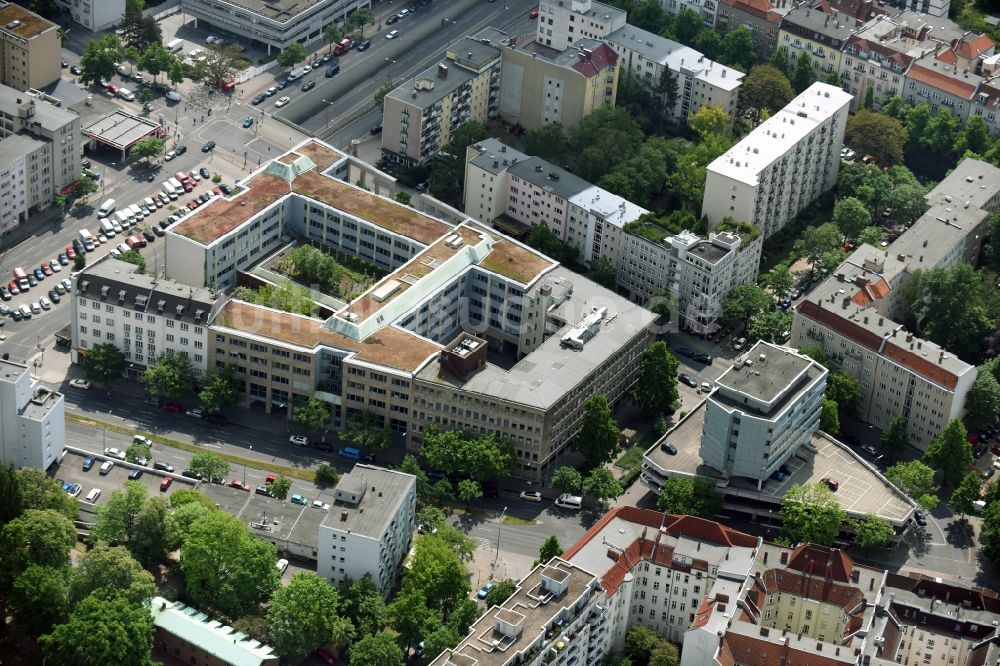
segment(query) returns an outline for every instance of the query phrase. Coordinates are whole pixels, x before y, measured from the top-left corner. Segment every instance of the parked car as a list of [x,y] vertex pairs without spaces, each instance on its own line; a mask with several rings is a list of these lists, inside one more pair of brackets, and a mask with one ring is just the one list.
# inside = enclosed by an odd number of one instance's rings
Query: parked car
[[478,590],[476,595],[478,599],[482,600],[486,599],[489,593],[495,586],[495,585],[492,581],[488,581]]
[[125,460],[126,458],[125,452],[117,448],[110,447],[104,449],[104,454],[109,457],[116,458],[120,460]]
[[199,406],[186,410],[185,414],[191,417],[200,419],[204,417],[205,412],[204,408]]
[[308,498],[297,494],[293,494],[291,498],[291,502],[298,505],[307,506],[309,502]]
[[707,364],[711,364],[713,359],[711,355],[703,353],[695,353],[692,358],[696,361]]
[[92,468],[95,463],[95,458],[92,456],[86,456],[83,461],[82,466],[83,471],[88,471]]
[[290,97],[286,96],[282,96],[282,97],[278,99],[275,103],[275,107],[279,108],[287,105],[290,101]]
[[255,95],[251,101],[251,105],[258,105],[262,103],[267,97],[267,95],[262,93],[262,94]]
[[920,510],[914,510],[914,519],[917,524],[922,527],[927,525],[926,515]]
[[367,50],[371,45],[371,40],[360,40],[356,45],[356,50],[360,52]]
[[142,476],[143,472],[141,469],[134,469],[130,471],[128,476],[129,480],[138,480]]
[[187,150],[186,146],[182,145],[177,145],[174,150],[177,156],[183,155],[186,151]]
[[313,89],[316,85],[316,81],[308,81],[302,85],[301,89],[303,92],[307,92]]
[[542,499],[541,493],[537,491],[522,491],[520,494],[520,498],[527,501],[540,502]]
[[676,447],[669,443],[665,442],[660,445],[660,449],[671,455],[675,455],[679,452]]
[[863,451],[867,453],[872,456],[877,456],[878,453],[874,446],[869,444],[861,447]]
[[154,469],[155,469],[172,473],[174,472],[174,467],[169,463],[165,461],[161,460],[156,460],[153,465]]
[[303,435],[291,435],[289,438],[290,443],[300,446],[309,446],[309,441],[307,437]]
[[172,484],[174,478],[170,477],[164,477],[160,484],[160,492],[166,492]]
[[692,388],[698,388],[698,382],[694,379],[685,373],[680,373],[678,376],[679,381],[688,386]]
[[243,481],[234,479],[229,482],[228,486],[234,488],[249,492],[251,489],[251,487]]
[[399,35],[399,31],[397,30],[393,30],[386,34],[386,39],[390,39],[388,40],[394,39]]
[[183,411],[183,407],[177,403],[166,401],[168,402],[163,402],[160,406],[163,410],[169,413],[173,413],[178,414]]
[[83,390],[88,390],[90,387],[90,381],[83,379],[72,379],[69,383],[70,387],[77,388]]

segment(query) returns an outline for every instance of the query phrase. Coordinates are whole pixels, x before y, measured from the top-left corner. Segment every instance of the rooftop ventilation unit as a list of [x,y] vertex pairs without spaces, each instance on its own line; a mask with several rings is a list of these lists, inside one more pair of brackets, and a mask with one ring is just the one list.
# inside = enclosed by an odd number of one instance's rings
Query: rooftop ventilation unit
[[376,302],[381,303],[385,301],[395,293],[402,286],[400,282],[394,279],[391,279],[387,281],[372,293],[372,297]]
[[607,307],[595,308],[589,313],[575,326],[561,338],[561,346],[568,347],[579,350],[583,349],[585,343],[594,337],[600,331],[600,324],[607,314]]

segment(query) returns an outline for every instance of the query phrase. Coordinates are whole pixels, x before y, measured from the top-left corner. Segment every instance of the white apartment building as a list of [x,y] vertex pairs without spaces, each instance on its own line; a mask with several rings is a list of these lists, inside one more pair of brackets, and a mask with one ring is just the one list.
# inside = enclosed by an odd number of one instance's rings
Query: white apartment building
[[727,217],[758,226],[766,239],[780,229],[821,194],[834,186],[837,178],[851,95],[836,87],[818,81],[708,166],[702,212],[712,228]]
[[54,197],[79,178],[81,171],[79,116],[42,100],[36,99],[7,86],[0,86],[0,171],[10,174],[13,180],[5,185],[12,197],[0,206],[0,234],[26,221],[28,215],[50,205]]
[[20,91],[42,88],[58,80],[61,75],[59,58],[52,57],[61,47],[58,31],[58,25],[18,5],[0,1],[0,83]]
[[34,381],[27,365],[0,359],[0,465],[12,464],[15,468],[30,467],[46,470],[60,457],[65,446],[64,400],[61,394]]
[[966,397],[975,380],[977,369],[929,341],[915,337],[889,317],[886,298],[893,289],[886,276],[886,251],[863,244],[824,281],[796,305],[789,345],[796,347],[820,346],[827,355],[833,370],[841,369],[859,381],[861,392],[859,419],[883,430],[887,429],[896,417],[902,417],[906,423],[909,443],[922,450],[951,420],[961,418]]
[[539,15],[535,40],[540,44],[562,51],[566,50],[577,41],[585,38],[603,40],[611,33],[621,28],[626,24],[627,14],[624,10],[592,0],[542,0],[538,6]]
[[125,0],[55,0],[56,4],[68,11],[74,22],[93,32],[105,30],[114,26],[123,18],[125,6]]
[[660,4],[666,13],[672,16],[678,14],[681,10],[686,9],[693,11],[701,16],[706,26],[715,28],[717,15],[719,10],[719,2],[716,0],[660,0]]
[[[294,41],[307,45],[323,41],[323,30],[332,23],[342,26],[347,15],[356,9],[372,7],[369,0],[180,0],[181,11],[194,19],[195,26],[227,38],[257,46],[266,47],[268,54],[274,50],[281,51]],[[105,0],[89,0],[101,5]]]
[[72,278],[73,286],[71,293],[72,351],[75,361],[80,352],[99,344],[110,343],[121,349],[132,374],[136,375],[147,367],[155,365],[160,354],[185,353],[199,373],[209,369],[209,325],[225,298],[206,289],[138,273],[136,265],[107,256],[88,266]]
[[815,361],[790,349],[759,341],[716,380],[714,389],[707,400],[700,454],[705,463],[725,475],[742,477],[757,481],[758,488],[802,446],[807,444],[818,427],[828,371]]
[[348,579],[357,580],[368,574],[385,597],[393,589],[405,558],[411,546],[416,524],[416,478],[410,474],[359,464],[341,477],[336,489],[335,501],[319,528],[317,556],[317,574],[336,587]]
[[[732,121],[737,111],[739,87],[744,74],[737,70],[712,61],[696,50],[660,36],[630,25],[626,25],[607,36],[606,40],[620,56],[621,67],[626,71],[620,77],[630,76],[643,82],[647,87],[656,88],[665,69],[669,69],[677,79],[677,103],[673,111],[674,120],[683,122],[704,105],[718,105],[726,111]],[[705,0],[706,4],[714,4],[714,0]]]

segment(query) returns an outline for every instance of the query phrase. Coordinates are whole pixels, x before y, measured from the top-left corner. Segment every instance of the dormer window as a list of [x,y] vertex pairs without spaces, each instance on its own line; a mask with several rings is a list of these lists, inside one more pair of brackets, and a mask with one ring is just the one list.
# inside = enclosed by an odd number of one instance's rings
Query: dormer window
[[147,297],[143,295],[136,295],[136,305],[143,308],[147,305]]
[[164,309],[165,305],[165,301],[164,300],[160,300],[157,305],[157,309],[158,313],[162,313]]
[[181,317],[183,313],[184,309],[184,305],[177,305],[175,311],[176,309],[176,315],[177,317]]
[[101,296],[102,298],[107,296],[109,290],[109,286],[102,286],[101,289]]
[[120,302],[124,302],[126,294],[126,291],[123,289],[118,292],[119,303]]

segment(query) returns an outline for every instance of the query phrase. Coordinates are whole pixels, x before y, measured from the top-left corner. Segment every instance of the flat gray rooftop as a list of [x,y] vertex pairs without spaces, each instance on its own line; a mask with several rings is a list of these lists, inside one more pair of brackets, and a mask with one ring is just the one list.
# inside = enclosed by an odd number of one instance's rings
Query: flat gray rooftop
[[321,523],[329,515],[329,511],[311,506],[313,500],[320,499],[326,504],[332,503],[332,491],[326,490],[318,497],[309,497],[309,505],[303,506],[252,492],[248,493],[228,486],[213,484],[200,484],[199,489],[216,503],[221,510],[236,516],[248,525],[255,536],[280,546],[284,543],[301,545],[314,552],[318,546],[318,530]]
[[531,156],[508,169],[511,174],[565,200],[593,186],[591,184],[577,176],[537,156]]
[[127,113],[120,109],[98,119],[89,125],[81,128],[82,133],[101,142],[119,149],[126,148],[158,129],[159,125],[154,121]]
[[[267,19],[281,23],[285,23],[306,12],[319,4],[333,5],[340,0],[226,0],[227,4],[244,9]],[[199,0],[195,2],[188,1],[196,7],[205,0]]]
[[704,240],[690,249],[689,252],[701,259],[713,265],[715,265],[731,252],[730,248],[721,247],[707,240]]
[[[785,463],[792,473],[782,481],[767,480],[759,491],[756,482],[742,477],[731,477],[723,492],[735,494],[741,497],[780,506],[784,495],[792,485],[819,483],[828,478],[836,479],[840,485],[835,495],[843,507],[855,518],[872,513],[898,526],[908,519],[914,508],[908,498],[895,488],[868,462],[846,445],[822,433],[815,433],[809,441],[815,452],[803,446]],[[703,463],[699,455],[700,442],[705,410],[703,401],[683,421],[649,449],[644,454],[643,479],[649,486],[659,484],[664,476],[697,476],[720,479],[720,474]],[[659,447],[662,442],[668,442],[677,448],[679,454],[671,455]]]
[[468,161],[476,166],[495,175],[507,169],[514,163],[529,159],[529,156],[505,144],[499,140],[491,137],[474,144],[471,148],[482,153]]
[[[745,394],[764,402],[771,403],[799,377],[813,365],[812,361],[797,354],[758,341],[745,355],[746,360],[752,360],[753,365],[745,365],[738,369],[733,365],[714,382],[719,386],[741,394]],[[761,354],[766,358],[761,360]]]
[[334,503],[332,497],[330,511],[325,513],[322,527],[380,539],[397,515],[403,502],[410,496],[414,496],[416,480],[414,476],[401,472],[358,463],[352,470],[341,477],[337,488],[355,490],[365,489],[361,502],[355,505],[338,501]]

